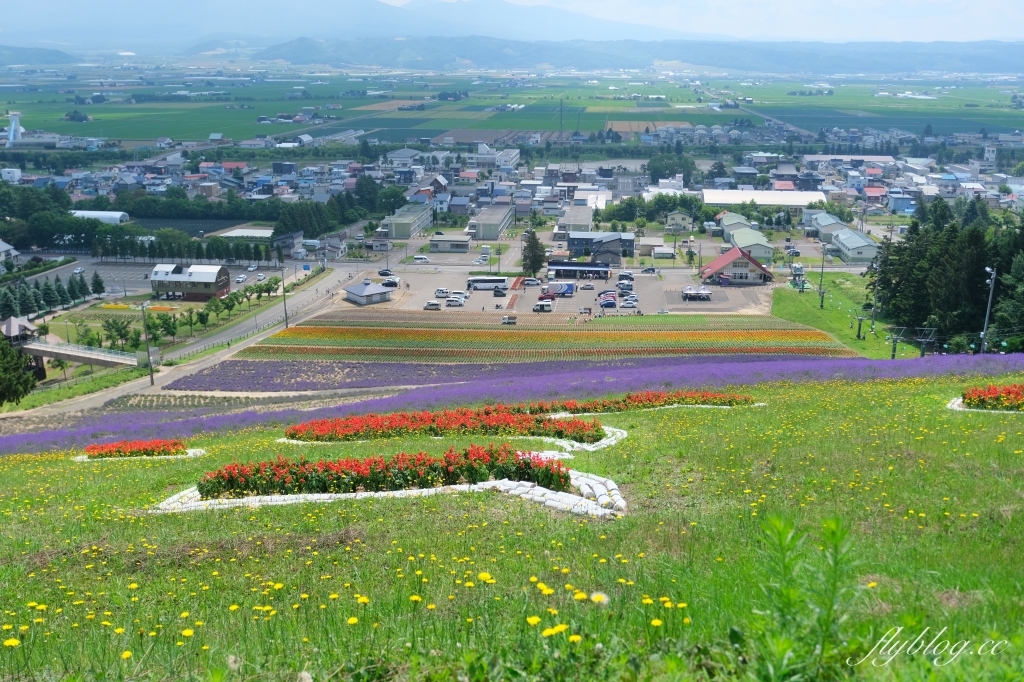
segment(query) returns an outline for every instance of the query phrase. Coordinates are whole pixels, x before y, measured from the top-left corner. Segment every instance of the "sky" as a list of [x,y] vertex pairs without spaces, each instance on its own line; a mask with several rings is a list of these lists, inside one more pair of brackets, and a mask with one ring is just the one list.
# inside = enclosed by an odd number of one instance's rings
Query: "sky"
[[[1024,40],[1024,2],[969,2],[965,0],[862,0],[857,3],[838,3],[815,0],[651,0],[506,0],[515,4],[552,6],[601,18],[662,27],[693,34],[715,34],[755,40],[798,40],[836,42],[859,41],[917,41]],[[403,5],[411,0],[382,0],[393,5]]]

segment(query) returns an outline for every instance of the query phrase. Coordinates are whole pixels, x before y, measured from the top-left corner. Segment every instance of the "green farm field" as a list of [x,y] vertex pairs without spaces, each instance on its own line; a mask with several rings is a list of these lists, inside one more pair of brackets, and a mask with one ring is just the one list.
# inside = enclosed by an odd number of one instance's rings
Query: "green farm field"
[[[0,497],[3,630],[0,666],[6,679],[54,679],[71,675],[92,679],[231,680],[331,679],[454,680],[788,679],[971,680],[1017,680],[1024,671],[1024,609],[1019,598],[1019,563],[1022,415],[954,412],[944,406],[968,385],[1020,377],[766,384],[742,390],[766,406],[728,409],[668,409],[599,415],[602,424],[627,430],[627,439],[605,450],[577,452],[571,468],[615,479],[630,507],[623,517],[605,521],[570,515],[497,493],[465,493],[406,499],[369,499],[161,514],[148,512],[219,465],[285,457],[332,458],[465,448],[475,439],[413,437],[312,447],[280,444],[281,427],[195,437],[187,445],[208,451],[200,459],[71,461],[76,452],[5,456],[0,462],[5,488]],[[911,639],[927,627],[953,642],[969,640],[971,649],[939,666],[923,655],[896,655],[888,665],[855,664],[895,625]],[[997,655],[970,655],[984,640],[1005,641]],[[787,540],[789,529],[807,536]]]
[[[1010,96],[1006,87],[919,80],[873,82],[846,82],[832,78],[826,82],[835,93],[831,96],[790,96],[787,92],[817,89],[818,82],[781,82],[758,86],[731,82],[715,83],[715,87],[729,90],[755,99],[747,109],[813,132],[823,127],[863,128],[869,126],[884,131],[894,126],[919,135],[929,123],[937,134],[962,132],[977,133],[984,127],[989,133],[1010,132],[1024,125],[1024,111],[1010,108]],[[927,92],[932,99],[901,98],[894,95],[908,91],[918,95]],[[890,93],[887,97],[875,96],[880,92]]]

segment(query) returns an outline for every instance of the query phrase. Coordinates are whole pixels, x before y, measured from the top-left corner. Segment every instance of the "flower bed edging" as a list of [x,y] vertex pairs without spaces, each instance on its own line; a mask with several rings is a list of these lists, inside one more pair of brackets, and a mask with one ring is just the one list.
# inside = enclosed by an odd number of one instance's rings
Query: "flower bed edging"
[[598,518],[620,516],[626,512],[627,505],[613,480],[569,469],[570,481],[583,495],[554,491],[526,481],[493,480],[475,484],[464,484],[432,488],[377,492],[365,492],[330,494],[267,495],[241,498],[202,500],[195,486],[173,495],[157,505],[150,513],[161,514],[245,507],[254,508],[265,506],[367,499],[393,498],[397,499],[419,497],[448,493],[493,491],[508,494],[539,503],[556,510]]
[[185,459],[199,457],[206,455],[207,453],[205,449],[199,449],[189,448],[184,455],[158,456],[121,457],[91,458],[85,455],[74,457],[71,461],[78,462],[92,462],[115,461],[158,460],[164,460]]
[[592,452],[609,447],[616,444],[625,439],[628,435],[627,431],[613,427],[603,426],[602,427],[606,434],[605,438],[595,443],[582,443],[549,437],[533,436],[522,436],[508,437],[511,439],[527,439],[540,440],[544,442],[551,443],[569,451],[578,450],[584,450]]
[[971,408],[964,406],[962,397],[958,397],[949,401],[946,406],[949,409],[958,411],[969,412],[993,414],[1015,414],[1024,416],[1024,411],[1016,410],[1000,410],[977,408]]

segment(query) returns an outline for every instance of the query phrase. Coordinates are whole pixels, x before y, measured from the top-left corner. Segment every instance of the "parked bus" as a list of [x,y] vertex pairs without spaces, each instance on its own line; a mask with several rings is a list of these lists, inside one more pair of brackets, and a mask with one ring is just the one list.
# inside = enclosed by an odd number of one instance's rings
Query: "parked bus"
[[476,277],[469,277],[467,280],[467,290],[489,290],[498,289],[507,290],[509,287],[508,282],[508,278],[504,277],[497,277],[480,276]]

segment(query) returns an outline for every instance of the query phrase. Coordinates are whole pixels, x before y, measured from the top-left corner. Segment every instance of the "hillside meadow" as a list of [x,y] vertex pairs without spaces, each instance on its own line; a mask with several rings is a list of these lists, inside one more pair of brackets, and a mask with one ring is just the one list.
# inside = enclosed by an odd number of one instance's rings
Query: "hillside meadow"
[[[1019,571],[1024,414],[957,412],[945,407],[968,386],[987,384],[989,378],[932,377],[894,380],[759,384],[740,388],[764,406],[726,409],[677,408],[600,414],[600,423],[628,431],[625,441],[595,452],[577,451],[567,466],[616,480],[630,508],[614,521],[574,516],[496,493],[453,494],[411,499],[369,499],[164,514],[152,513],[157,504],[222,464],[288,457],[337,458],[424,451],[433,454],[493,439],[413,437],[317,446],[279,443],[280,426],[194,436],[187,443],[208,453],[195,459],[71,461],[77,450],[0,458],[5,487],[0,496],[3,630],[0,668],[7,679],[212,679],[280,680],[304,671],[313,679],[798,679],[1016,679],[1024,670]],[[953,642],[1005,641],[996,655],[894,656],[889,663],[851,665],[868,655],[884,632],[900,625],[915,636],[927,627]],[[540,442],[514,441],[516,447],[550,448]]]

